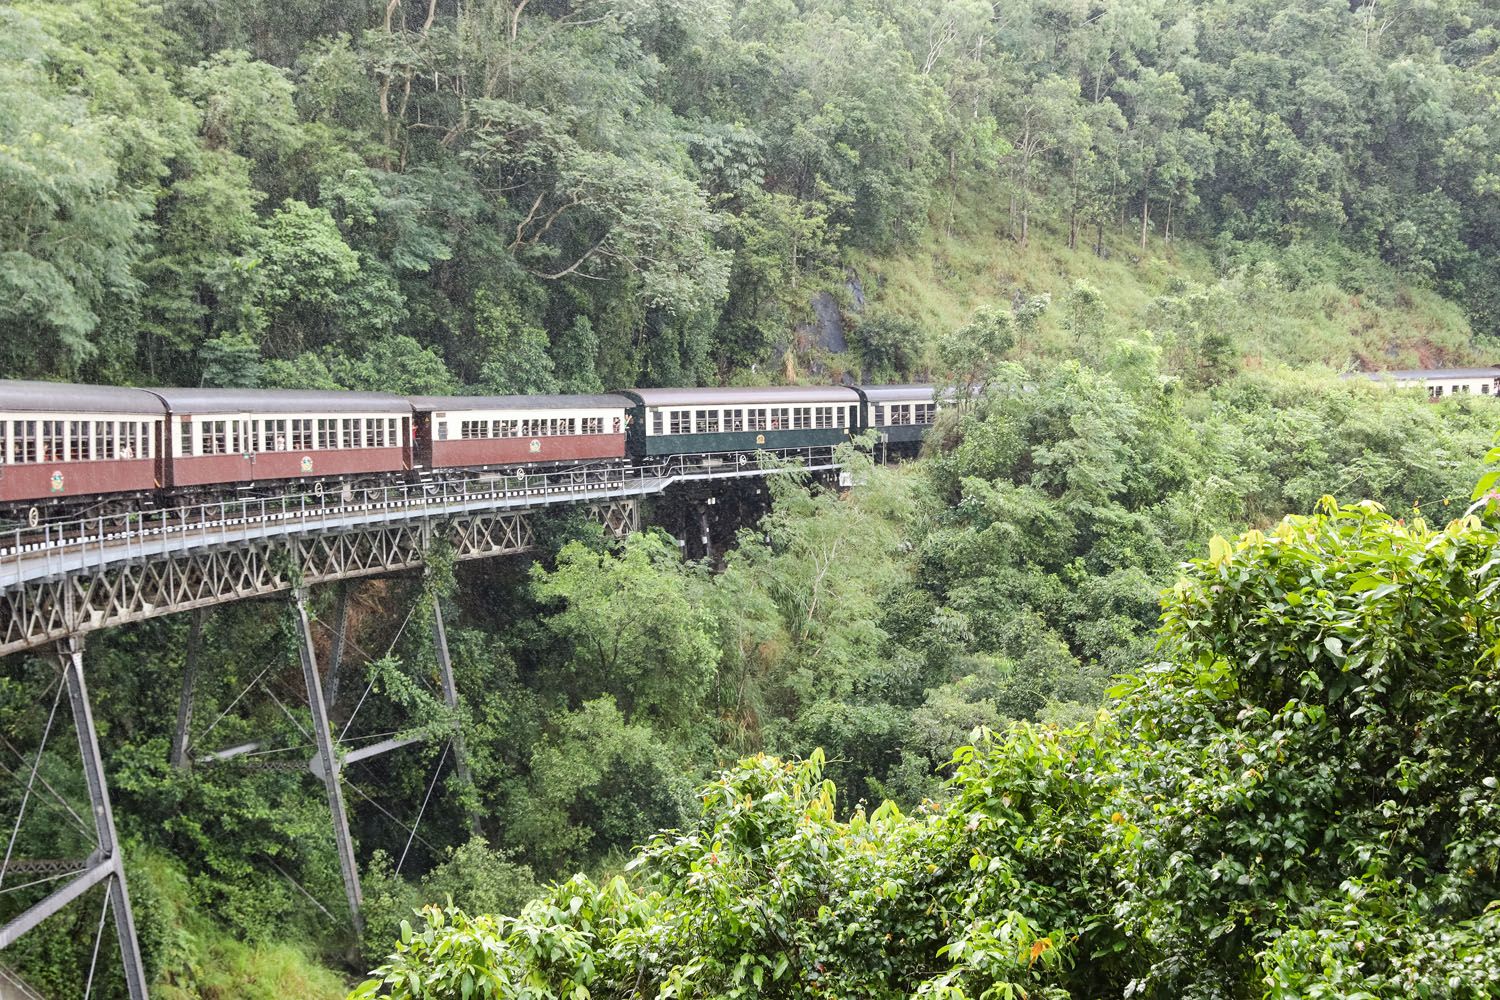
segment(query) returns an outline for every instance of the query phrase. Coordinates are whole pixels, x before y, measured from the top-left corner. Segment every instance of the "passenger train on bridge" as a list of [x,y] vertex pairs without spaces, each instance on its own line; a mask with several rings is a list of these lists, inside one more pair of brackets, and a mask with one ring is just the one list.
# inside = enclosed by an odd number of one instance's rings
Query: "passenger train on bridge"
[[600,395],[407,397],[383,393],[233,389],[132,388],[0,380],[0,518],[36,524],[49,515],[110,513],[232,499],[305,488],[316,491],[455,477],[515,474],[572,465],[621,469],[688,454],[741,460],[761,451],[788,455],[833,446],[872,427],[887,446],[914,448],[936,416],[937,398],[932,385],[634,389]]

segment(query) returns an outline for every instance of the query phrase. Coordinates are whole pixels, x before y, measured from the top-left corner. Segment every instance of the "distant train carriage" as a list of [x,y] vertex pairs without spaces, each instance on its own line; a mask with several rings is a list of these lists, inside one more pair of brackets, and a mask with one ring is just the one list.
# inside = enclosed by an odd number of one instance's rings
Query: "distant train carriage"
[[935,421],[937,406],[935,386],[928,384],[909,384],[884,386],[855,386],[863,401],[862,427],[875,429],[884,443],[895,445],[918,445],[931,424]]
[[410,466],[411,406],[404,398],[390,394],[353,392],[231,389],[227,390],[158,388],[151,390],[167,407],[166,485],[174,489],[197,486],[240,485],[277,481],[348,481],[378,478],[403,471]]
[[635,389],[620,391],[633,402],[629,430],[631,454],[640,457],[693,453],[773,451],[833,446],[846,440],[858,425],[860,397],[851,389],[839,386],[817,387],[701,388]]
[[544,396],[454,397],[409,397],[416,418],[416,467],[425,469],[478,468],[572,463],[624,458],[625,452],[625,420],[630,401],[619,395],[552,395]]
[[129,388],[5,380],[0,383],[0,506],[10,511],[75,501],[79,498],[118,497],[149,493],[157,487],[156,444],[164,418],[163,405],[149,393]]

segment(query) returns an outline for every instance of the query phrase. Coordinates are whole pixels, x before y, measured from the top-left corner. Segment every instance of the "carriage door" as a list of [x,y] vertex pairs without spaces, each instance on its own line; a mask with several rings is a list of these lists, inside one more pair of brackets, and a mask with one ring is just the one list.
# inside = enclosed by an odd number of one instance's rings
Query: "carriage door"
[[257,477],[257,453],[260,449],[255,433],[255,423],[249,413],[239,413],[232,418],[230,429],[230,454],[237,457],[238,478],[246,482],[254,481]]
[[431,468],[433,464],[433,453],[431,427],[432,423],[432,413],[418,412],[415,415],[415,428],[413,436],[413,468]]

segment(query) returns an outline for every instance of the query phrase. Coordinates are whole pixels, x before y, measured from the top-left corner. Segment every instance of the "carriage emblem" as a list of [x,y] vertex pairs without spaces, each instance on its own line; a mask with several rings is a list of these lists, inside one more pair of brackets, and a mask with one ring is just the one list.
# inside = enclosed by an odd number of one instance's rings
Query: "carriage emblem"
[[50,491],[54,493],[61,493],[64,489],[65,482],[63,473],[59,470],[55,470],[51,475],[50,480]]
[[541,449],[541,443],[539,439],[532,439],[529,444],[529,451],[532,453],[539,453]]
[[757,445],[763,445],[765,442],[765,434],[757,434],[755,440]]
[[304,455],[301,459],[300,465],[302,473],[311,473],[313,470],[313,460],[311,456]]

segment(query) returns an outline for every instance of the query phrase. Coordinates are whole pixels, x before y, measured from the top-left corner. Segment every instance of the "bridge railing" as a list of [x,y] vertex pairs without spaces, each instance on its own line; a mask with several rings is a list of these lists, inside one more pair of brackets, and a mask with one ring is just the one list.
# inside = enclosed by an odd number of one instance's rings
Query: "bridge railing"
[[[510,470],[466,478],[436,478],[366,487],[334,486],[128,513],[79,518],[0,532],[0,587],[28,578],[125,560],[161,553],[165,542],[171,550],[208,547],[337,526],[357,526],[361,521],[409,515],[413,518],[439,517],[489,507],[532,507],[657,493],[675,481],[766,475],[756,456],[739,453],[707,453],[669,457],[638,465],[626,461],[534,470]],[[774,452],[773,458],[810,470],[834,468],[835,460],[831,447]]]

